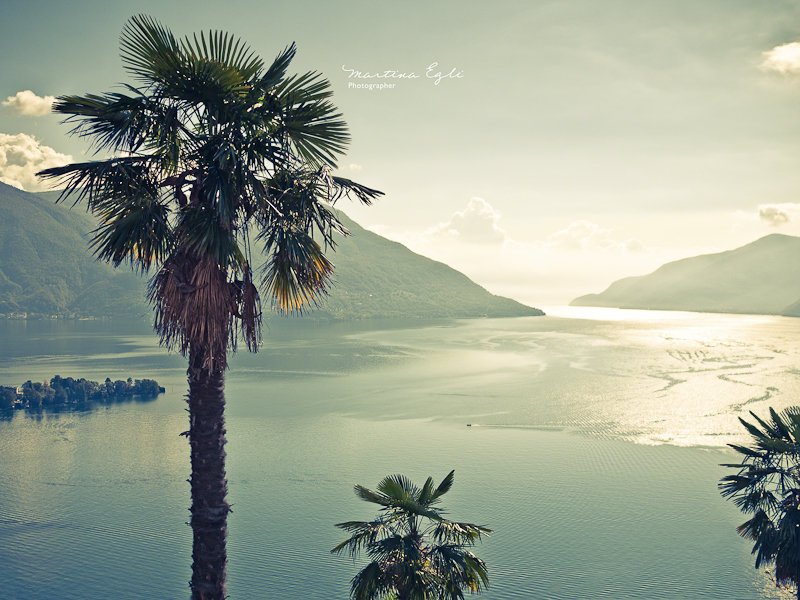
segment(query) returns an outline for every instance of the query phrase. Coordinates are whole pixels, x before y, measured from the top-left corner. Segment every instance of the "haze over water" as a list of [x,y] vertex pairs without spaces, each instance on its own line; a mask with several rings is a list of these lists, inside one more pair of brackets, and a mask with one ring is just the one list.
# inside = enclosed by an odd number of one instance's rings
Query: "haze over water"
[[[483,598],[777,598],[768,578],[753,569],[748,544],[734,533],[743,516],[717,493],[716,483],[728,471],[716,465],[732,460],[724,444],[747,441],[735,417],[796,404],[800,383],[800,320],[777,317],[551,308],[548,317],[470,321],[334,323],[270,321],[262,353],[237,353],[227,377],[228,468],[230,495],[230,593],[233,598],[347,598],[348,582],[359,566],[327,552],[343,538],[333,523],[376,516],[351,493],[355,482],[372,488],[384,475],[400,472],[420,482],[456,469],[456,481],[444,504],[453,518],[489,525],[497,532],[475,550],[490,566],[491,587]],[[0,578],[10,599],[188,597],[191,532],[183,523],[188,517],[188,445],[178,434],[186,429],[184,360],[161,349],[144,323],[1,321],[0,385],[61,375],[92,379],[153,378],[168,389],[157,401],[104,407],[90,413],[18,414],[0,425]]]

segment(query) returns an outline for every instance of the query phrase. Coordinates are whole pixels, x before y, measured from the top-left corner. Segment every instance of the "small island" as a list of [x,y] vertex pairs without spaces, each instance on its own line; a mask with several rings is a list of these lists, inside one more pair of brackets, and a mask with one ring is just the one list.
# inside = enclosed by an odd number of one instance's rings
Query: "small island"
[[155,381],[150,379],[135,380],[131,378],[113,381],[109,377],[102,383],[81,378],[77,379],[56,375],[50,381],[38,382],[27,381],[19,387],[0,386],[0,410],[31,408],[80,406],[93,402],[118,402],[128,400],[134,397],[153,398],[166,390]]

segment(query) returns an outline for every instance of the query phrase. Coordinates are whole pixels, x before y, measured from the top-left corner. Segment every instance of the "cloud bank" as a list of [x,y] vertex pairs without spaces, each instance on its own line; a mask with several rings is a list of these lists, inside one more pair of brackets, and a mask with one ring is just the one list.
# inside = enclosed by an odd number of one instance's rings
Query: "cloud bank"
[[45,185],[36,177],[35,173],[43,169],[64,165],[73,162],[72,156],[62,154],[47,146],[41,144],[34,138],[22,133],[15,135],[11,135],[0,133],[0,182],[28,191],[42,191],[49,188],[49,184]]
[[571,250],[642,251],[646,248],[638,239],[631,239],[623,241],[614,240],[611,236],[611,230],[602,228],[598,225],[588,221],[582,220],[571,223],[568,227],[549,236],[546,242],[539,242],[540,246],[554,249]]
[[463,211],[456,212],[448,221],[426,230],[420,234],[409,236],[419,242],[440,244],[445,243],[465,245],[484,245],[505,246],[516,249],[526,245],[538,249],[548,249],[566,251],[643,251],[645,246],[638,240],[632,239],[622,241],[612,238],[612,231],[586,220],[574,221],[565,228],[550,235],[544,241],[528,242],[520,242],[512,239],[499,224],[502,214],[480,197],[472,197]]
[[652,248],[635,239],[621,240],[615,239],[612,231],[586,220],[575,221],[540,240],[528,241],[515,240],[501,226],[501,213],[482,198],[473,197],[463,210],[455,212],[449,220],[420,232],[394,232],[384,226],[371,228],[379,234],[404,244],[415,252],[447,264],[460,271],[493,293],[513,298],[533,306],[565,304],[575,297],[588,293],[601,291],[613,281],[622,277],[650,272],[662,264],[677,257]]
[[15,96],[9,96],[6,101],[2,101],[2,105],[9,108],[14,113],[24,116],[40,116],[48,114],[51,112],[55,97],[51,96],[40,97],[28,90],[18,92]]
[[794,42],[778,46],[769,51],[764,52],[764,59],[762,63],[762,68],[766,70],[773,70],[785,74],[789,73],[800,74],[800,42]]

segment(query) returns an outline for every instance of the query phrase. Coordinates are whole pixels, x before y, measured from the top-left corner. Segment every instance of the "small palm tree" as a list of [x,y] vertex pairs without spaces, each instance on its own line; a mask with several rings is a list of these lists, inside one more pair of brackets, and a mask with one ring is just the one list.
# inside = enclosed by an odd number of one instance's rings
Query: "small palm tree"
[[351,595],[354,600],[408,600],[459,599],[464,597],[464,591],[477,592],[488,585],[488,575],[485,563],[468,550],[485,535],[492,533],[487,527],[447,520],[442,515],[444,511],[436,507],[441,497],[452,487],[454,474],[452,470],[436,488],[431,477],[419,488],[402,475],[387,476],[379,484],[375,492],[357,484],[354,489],[357,496],[366,501],[382,506],[382,515],[372,522],[353,521],[337,524],[339,528],[352,533],[351,537],[334,548],[331,552],[336,554],[346,550],[355,558],[363,549],[372,561],[351,580]]
[[721,465],[738,469],[738,474],[722,477],[719,486],[722,495],[733,500],[742,511],[753,516],[737,528],[740,535],[752,541],[756,568],[774,563],[776,583],[796,586],[796,598],[800,600],[800,407],[791,407],[778,414],[770,407],[770,420],[764,421],[751,412],[758,426],[739,419],[754,440],[752,446],[729,445],[743,456],[741,463]]
[[[328,205],[350,193],[367,205],[381,193],[330,173],[349,140],[345,124],[330,101],[329,82],[315,74],[285,75],[296,48],[288,47],[268,66],[229,33],[212,32],[176,40],[170,31],[149,17],[137,15],[126,24],[121,37],[122,61],[139,85],[126,85],[122,92],[60,97],[53,108],[76,125],[72,133],[90,138],[109,158],[43,170],[39,175],[65,184],[60,200],[77,197],[100,219],[92,244],[98,258],[144,271],[155,270],[147,295],[155,310],[155,326],[162,343],[188,357],[189,438],[191,457],[191,524],[193,531],[192,597],[197,600],[225,599],[227,488],[225,473],[224,370],[239,338],[254,352],[260,344],[261,290],[271,297],[276,308],[283,313],[301,312],[327,291],[333,268],[322,247],[334,247],[334,233],[347,233]],[[252,258],[254,244],[267,260],[260,281]]]

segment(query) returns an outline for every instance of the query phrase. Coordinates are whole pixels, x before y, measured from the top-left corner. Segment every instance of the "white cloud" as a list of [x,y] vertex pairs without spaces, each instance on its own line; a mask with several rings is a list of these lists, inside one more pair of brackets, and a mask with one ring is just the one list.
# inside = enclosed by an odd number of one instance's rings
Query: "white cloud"
[[759,217],[762,222],[772,227],[779,227],[791,221],[791,218],[788,212],[780,207],[775,205],[768,205],[759,207]]
[[0,133],[0,181],[26,191],[41,191],[49,188],[49,184],[43,184],[35,174],[43,169],[59,166],[73,162],[72,156],[62,154],[47,146],[42,145],[34,138],[22,133],[15,135],[11,135]]
[[503,244],[507,238],[506,234],[497,224],[501,215],[494,208],[481,198],[473,197],[469,202],[466,209],[462,212],[456,212],[447,223],[442,223],[425,231],[422,235],[435,239],[446,239],[468,243],[487,244]]
[[6,101],[2,101],[2,105],[7,107],[12,111],[20,115],[27,116],[40,116],[51,113],[52,105],[56,98],[52,96],[39,97],[30,90],[19,91],[15,96],[9,96]]
[[571,223],[568,227],[548,236],[546,243],[538,242],[543,246],[554,249],[563,250],[607,250],[644,251],[644,246],[639,240],[631,239],[624,241],[617,241],[610,237],[611,230],[602,228],[597,224],[583,220]]
[[735,231],[747,230],[751,236],[764,235],[763,224],[772,227],[783,227],[793,231],[784,231],[791,235],[800,235],[798,227],[800,223],[800,203],[760,204],[757,211],[736,210],[733,214],[736,220],[734,227]]
[[354,163],[352,163],[348,165],[348,169],[351,171],[358,172],[356,171],[360,171],[364,168],[362,166]]
[[800,42],[794,42],[778,46],[769,51],[764,52],[764,60],[761,67],[766,70],[773,70],[782,73],[796,73],[800,74]]

